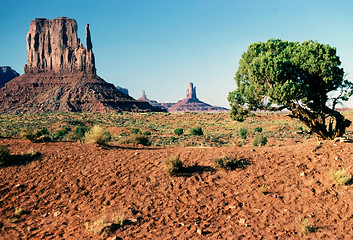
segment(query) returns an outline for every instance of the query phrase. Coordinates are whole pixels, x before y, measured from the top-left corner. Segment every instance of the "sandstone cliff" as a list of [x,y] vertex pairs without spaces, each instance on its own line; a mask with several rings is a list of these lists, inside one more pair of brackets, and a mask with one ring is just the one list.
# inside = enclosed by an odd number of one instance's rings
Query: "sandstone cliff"
[[64,72],[77,72],[96,73],[95,62],[92,47],[89,25],[86,26],[86,42],[87,48],[84,48],[77,35],[77,25],[76,20],[63,17],[50,20],[43,18],[39,18],[30,22],[30,29],[27,35],[27,63],[24,68],[25,73],[38,73],[47,71],[59,73]]
[[0,66],[0,88],[1,88],[8,82],[14,78],[19,76],[19,74],[14,70],[11,67],[7,66]]
[[146,102],[138,102],[128,95],[116,90],[115,86],[106,82],[98,76],[96,74],[95,62],[93,53],[91,35],[88,23],[86,26],[86,49],[82,44],[77,36],[77,25],[76,20],[63,17],[50,20],[42,18],[33,20],[30,25],[30,29],[27,35],[27,63],[25,66],[25,74],[14,79],[0,89],[0,112],[17,113],[73,111],[96,112],[147,111],[161,111]]

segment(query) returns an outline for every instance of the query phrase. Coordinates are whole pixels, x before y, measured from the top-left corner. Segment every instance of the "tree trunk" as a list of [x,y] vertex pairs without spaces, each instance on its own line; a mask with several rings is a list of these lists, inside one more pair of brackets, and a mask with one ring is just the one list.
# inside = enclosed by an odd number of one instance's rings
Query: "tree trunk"
[[313,112],[296,104],[292,103],[289,107],[292,113],[291,117],[299,119],[302,122],[320,139],[333,139],[337,137],[342,137],[345,132],[346,128],[350,126],[351,122],[350,120],[345,119],[343,115],[337,111],[329,108],[325,106],[324,107],[321,112]]

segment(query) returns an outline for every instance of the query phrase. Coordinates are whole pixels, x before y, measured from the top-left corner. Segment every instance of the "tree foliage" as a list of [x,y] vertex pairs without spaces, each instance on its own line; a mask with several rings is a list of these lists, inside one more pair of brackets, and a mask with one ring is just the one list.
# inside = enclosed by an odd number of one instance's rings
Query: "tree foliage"
[[241,122],[250,111],[261,110],[280,110],[287,109],[291,111],[291,117],[297,118],[307,126],[320,138],[331,139],[342,136],[351,122],[343,117],[339,112],[335,110],[336,106],[349,98],[352,94],[353,84],[344,78],[344,71],[340,66],[341,62],[336,53],[336,49],[330,46],[313,41],[306,41],[302,43],[285,41],[277,39],[271,39],[266,42],[260,42],[251,44],[242,56],[235,77],[237,89],[229,93],[228,100],[231,105],[231,118]]

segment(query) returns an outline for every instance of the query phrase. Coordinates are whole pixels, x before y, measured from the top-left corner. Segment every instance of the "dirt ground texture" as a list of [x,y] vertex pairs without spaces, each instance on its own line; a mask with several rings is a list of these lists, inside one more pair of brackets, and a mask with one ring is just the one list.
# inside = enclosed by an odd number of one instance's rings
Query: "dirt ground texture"
[[[310,139],[305,142],[285,146],[259,147],[223,147],[201,148],[181,147],[109,146],[103,147],[90,144],[70,142],[33,143],[28,140],[1,138],[0,144],[8,147],[12,155],[23,156],[31,152],[39,152],[40,156],[30,157],[21,164],[0,168],[0,239],[299,239],[303,237],[303,219],[307,220],[311,227],[305,237],[309,239],[350,239],[353,235],[353,185],[339,185],[331,180],[329,172],[344,169],[353,174],[353,144],[329,141],[325,141],[320,144],[315,139]],[[217,168],[212,159],[223,156],[231,156],[247,160],[249,164],[245,168],[231,171]],[[186,167],[185,173],[180,176],[168,176],[165,172],[164,160],[178,155]]]

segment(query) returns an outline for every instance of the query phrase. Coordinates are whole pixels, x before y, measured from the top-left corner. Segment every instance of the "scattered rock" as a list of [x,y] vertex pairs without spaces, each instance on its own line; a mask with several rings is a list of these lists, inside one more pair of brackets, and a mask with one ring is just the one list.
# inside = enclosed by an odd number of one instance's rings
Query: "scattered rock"
[[58,212],[54,212],[53,216],[56,217],[60,216],[61,214],[61,212],[57,211]]
[[245,224],[246,219],[240,219],[239,222],[239,224]]

